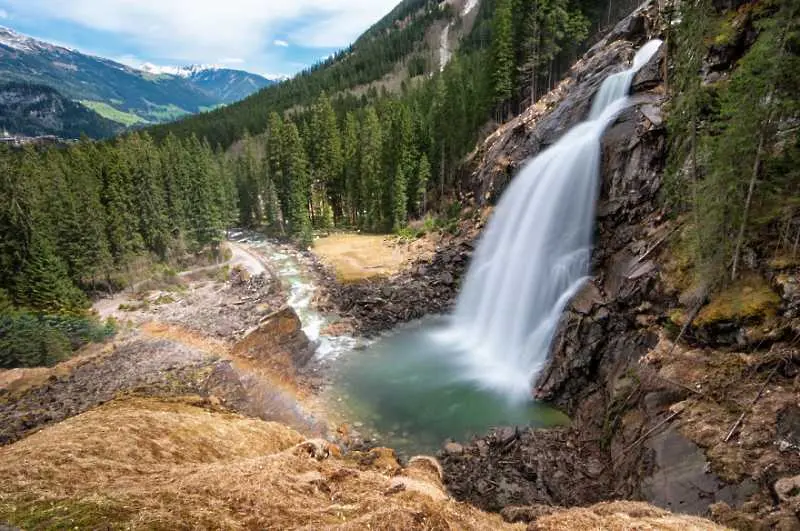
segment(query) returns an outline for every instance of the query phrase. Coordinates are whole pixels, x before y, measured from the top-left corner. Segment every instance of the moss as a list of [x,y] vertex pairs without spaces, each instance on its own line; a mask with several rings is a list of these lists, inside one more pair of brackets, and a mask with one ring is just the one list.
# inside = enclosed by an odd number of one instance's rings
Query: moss
[[674,291],[680,293],[692,289],[695,281],[696,275],[690,242],[690,233],[687,226],[677,233],[669,244],[666,251],[663,256],[663,264],[661,268],[661,277],[668,291]]
[[729,321],[744,323],[750,323],[761,322],[776,315],[781,299],[760,276],[752,275],[728,287],[718,294],[714,295],[710,303],[700,311],[695,322],[699,326]]
[[769,267],[772,269],[781,271],[794,268],[795,267],[800,266],[800,256],[791,256],[787,254],[775,257],[769,263]]
[[738,33],[737,13],[732,11],[719,21],[718,27],[716,31],[716,35],[713,39],[713,44],[720,46],[727,46],[733,44]]
[[131,511],[123,509],[123,507],[108,500],[95,498],[92,502],[87,500],[33,501],[23,502],[16,504],[9,503],[0,505],[0,519],[5,519],[10,523],[23,529],[121,529],[125,526],[121,523],[128,520],[132,515]]

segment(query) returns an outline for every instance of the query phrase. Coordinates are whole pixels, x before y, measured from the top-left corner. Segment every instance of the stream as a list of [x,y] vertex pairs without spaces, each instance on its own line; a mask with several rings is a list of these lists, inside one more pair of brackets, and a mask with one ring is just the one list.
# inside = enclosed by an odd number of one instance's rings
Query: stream
[[350,436],[393,448],[404,454],[435,453],[447,439],[466,441],[473,436],[484,434],[494,427],[514,425],[518,426],[547,427],[566,424],[570,421],[564,414],[544,404],[531,401],[510,401],[504,396],[464,378],[463,353],[436,338],[447,322],[445,317],[430,317],[400,326],[375,340],[368,340],[346,336],[329,336],[322,333],[326,325],[337,320],[338,316],[319,312],[312,305],[315,289],[315,276],[296,251],[283,249],[252,233],[234,233],[231,238],[272,264],[279,276],[290,288],[289,304],[295,309],[310,340],[317,343],[316,359],[324,368],[326,384],[321,397],[331,421],[346,423],[351,427]]

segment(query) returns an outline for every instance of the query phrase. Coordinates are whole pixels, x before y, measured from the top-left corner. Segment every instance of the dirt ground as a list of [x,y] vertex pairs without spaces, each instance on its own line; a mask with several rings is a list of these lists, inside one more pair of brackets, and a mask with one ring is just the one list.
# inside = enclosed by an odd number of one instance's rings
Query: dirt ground
[[435,241],[431,238],[422,238],[408,243],[390,235],[370,235],[351,233],[338,233],[316,240],[311,251],[320,258],[322,262],[334,268],[338,280],[342,282],[352,282],[373,277],[389,276],[399,272],[411,263],[418,259],[432,256],[435,248]]

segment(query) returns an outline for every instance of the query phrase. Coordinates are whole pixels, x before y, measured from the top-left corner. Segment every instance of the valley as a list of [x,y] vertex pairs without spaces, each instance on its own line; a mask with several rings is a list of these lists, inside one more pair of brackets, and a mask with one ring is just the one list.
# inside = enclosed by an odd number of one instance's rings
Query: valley
[[[223,68],[195,66],[164,73],[136,69],[113,61],[34,39],[0,26],[0,93],[14,87],[24,87],[29,96],[24,105],[32,106],[44,95],[56,92],[68,107],[84,106],[83,114],[93,116],[82,120],[73,116],[80,111],[41,108],[39,120],[26,120],[23,112],[10,119],[8,110],[0,109],[0,126],[12,133],[35,135],[51,134],[68,139],[78,139],[82,132],[93,138],[108,138],[126,127],[170,121],[194,113],[202,112],[243,99],[274,82],[255,74]],[[64,125],[57,124],[59,120],[66,121]]]

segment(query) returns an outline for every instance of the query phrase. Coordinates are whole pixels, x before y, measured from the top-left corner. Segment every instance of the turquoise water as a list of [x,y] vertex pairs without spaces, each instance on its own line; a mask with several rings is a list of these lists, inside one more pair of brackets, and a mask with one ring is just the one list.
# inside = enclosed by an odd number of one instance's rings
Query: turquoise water
[[436,339],[436,332],[443,328],[443,319],[428,319],[403,328],[375,342],[362,351],[355,351],[340,357],[335,370],[332,398],[341,404],[342,411],[348,422],[366,438],[409,454],[436,452],[448,438],[466,442],[473,436],[487,433],[492,427],[517,425],[521,426],[544,427],[567,424],[569,420],[564,414],[544,404],[533,401],[510,402],[505,395],[482,388],[476,382],[463,379],[464,368],[459,365],[464,353],[454,351],[447,344]]

